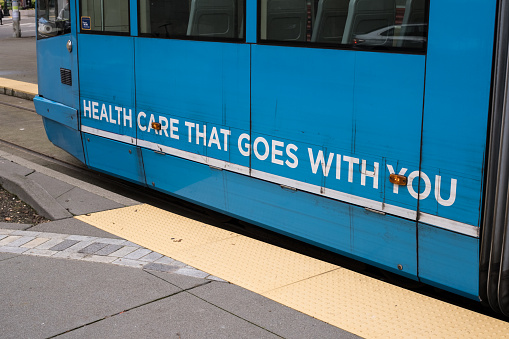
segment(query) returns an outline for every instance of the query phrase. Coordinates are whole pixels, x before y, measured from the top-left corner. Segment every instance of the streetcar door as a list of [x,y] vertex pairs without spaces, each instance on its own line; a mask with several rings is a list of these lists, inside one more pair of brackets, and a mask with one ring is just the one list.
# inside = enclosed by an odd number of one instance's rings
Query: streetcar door
[[79,0],[79,14],[78,27],[79,47],[78,56],[79,60],[80,114],[80,126],[87,163],[89,167],[117,175],[136,182],[145,182],[141,156],[133,145],[136,137],[135,119],[134,56],[134,37],[136,33],[136,3],[128,0],[98,1],[94,0]]
[[[238,139],[243,135],[248,137],[250,128],[250,45],[245,42],[245,12],[243,0],[139,0],[139,37],[135,39],[136,103],[138,132],[137,143],[142,147],[147,183],[153,187],[174,193],[224,211],[228,211],[227,187],[225,169],[249,176],[249,157],[236,152]],[[202,194],[203,190],[218,194]]]
[[64,105],[76,109],[78,108],[78,81],[76,35],[76,4],[74,0],[42,0],[37,2],[37,67],[38,73],[39,95],[47,99]]
[[[294,190],[308,192],[337,201],[335,216],[313,225],[314,230],[311,235],[294,228],[298,220],[276,220],[283,230],[293,234],[300,232],[309,239],[346,252],[386,267],[414,277],[417,273],[416,250],[416,227],[419,185],[419,169],[425,71],[425,0],[413,1],[414,6],[405,9],[405,2],[390,0],[346,1],[262,0],[259,9],[259,43],[252,47],[251,89],[252,93],[251,121],[253,148],[251,164],[252,175],[261,179],[274,182]],[[389,181],[390,174],[401,174],[409,177],[409,186],[398,186]],[[405,33],[405,27],[421,27],[424,33],[420,38]],[[313,213],[312,202],[307,210],[300,208],[298,218]]]

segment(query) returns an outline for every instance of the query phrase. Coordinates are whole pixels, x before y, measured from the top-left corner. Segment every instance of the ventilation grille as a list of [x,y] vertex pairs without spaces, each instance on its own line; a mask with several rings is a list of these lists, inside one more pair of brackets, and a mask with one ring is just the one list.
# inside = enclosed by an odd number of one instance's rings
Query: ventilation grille
[[67,85],[72,86],[72,77],[71,70],[62,68],[60,68],[61,83]]

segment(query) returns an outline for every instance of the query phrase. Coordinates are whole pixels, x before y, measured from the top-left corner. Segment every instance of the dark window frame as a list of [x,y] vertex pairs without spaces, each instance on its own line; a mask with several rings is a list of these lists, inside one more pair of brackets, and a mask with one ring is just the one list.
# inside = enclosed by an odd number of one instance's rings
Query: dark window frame
[[[36,40],[42,40],[51,38],[59,36],[70,35],[72,34],[73,28],[72,30],[71,9],[71,4],[69,1],[69,16],[68,20],[60,20],[62,21],[66,21],[70,24],[69,25],[67,33],[64,26],[64,32],[65,33],[52,35],[48,34],[40,33],[39,30],[39,26],[40,22],[39,22],[42,17],[39,16],[40,12],[40,5],[44,2],[40,1],[39,0],[36,4],[37,8],[36,13]],[[50,23],[55,23],[52,21],[47,21]]]
[[138,29],[138,36],[144,38],[148,38],[170,40],[176,40],[199,41],[214,42],[237,43],[246,43],[246,25],[247,15],[246,4],[247,0],[239,0],[243,2],[243,18],[244,16],[243,25],[243,30],[244,34],[242,38],[233,38],[215,37],[201,36],[175,35],[168,37],[159,37],[155,36],[151,33],[142,33],[141,28],[140,4],[140,3],[140,0],[135,0],[137,1],[138,23],[137,21]]
[[426,55],[428,46],[429,20],[429,16],[430,0],[425,0],[425,21],[426,29],[425,36],[426,40],[424,44],[423,48],[393,47],[383,46],[371,46],[367,45],[363,46],[357,46],[353,44],[338,44],[307,41],[303,42],[261,39],[261,32],[262,28],[261,24],[262,20],[261,5],[261,1],[257,1],[257,44],[264,45],[287,47],[297,47],[304,48],[325,49],[344,50],[359,51],[366,51],[379,52],[403,54]]
[[83,0],[79,0],[79,8],[77,20],[77,25],[79,28],[78,33],[83,34],[101,35],[116,36],[131,36],[131,10],[130,1],[132,0],[126,0],[128,4],[128,23],[129,21],[128,28],[129,26],[128,32],[103,31],[93,30],[86,30],[82,29],[81,25],[82,11],[82,4]]

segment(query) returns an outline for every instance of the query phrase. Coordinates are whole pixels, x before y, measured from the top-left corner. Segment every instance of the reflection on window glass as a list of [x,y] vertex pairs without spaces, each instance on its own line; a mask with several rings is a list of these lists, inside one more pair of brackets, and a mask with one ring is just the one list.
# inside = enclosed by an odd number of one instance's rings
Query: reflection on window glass
[[423,50],[426,44],[427,32],[426,0],[261,0],[260,39],[268,41],[301,42],[331,45],[343,45],[358,48],[399,48]]
[[66,34],[71,32],[69,4],[69,0],[37,0],[38,10],[38,26],[37,33],[38,39],[46,38],[58,35]]
[[80,5],[81,9],[80,14],[80,21],[81,32],[85,32],[89,31],[94,32],[122,33],[127,34],[129,33],[129,0],[81,0]]
[[164,38],[186,38],[184,37],[244,39],[244,0],[140,0],[139,5],[140,35]]

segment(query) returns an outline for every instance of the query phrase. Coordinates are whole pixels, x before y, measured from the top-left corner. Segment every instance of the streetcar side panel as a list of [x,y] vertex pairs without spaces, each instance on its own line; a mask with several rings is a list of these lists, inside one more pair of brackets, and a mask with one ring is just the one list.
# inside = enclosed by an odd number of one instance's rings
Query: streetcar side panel
[[[486,145],[490,107],[490,95],[496,1],[460,1],[452,0],[445,2],[432,2],[430,6],[424,111],[421,172],[427,175],[426,180],[421,179],[419,238],[419,275],[425,281],[465,292],[471,295],[478,295],[479,267],[479,243]],[[453,232],[434,229],[430,224],[430,220],[438,220],[443,229],[448,229]]]

